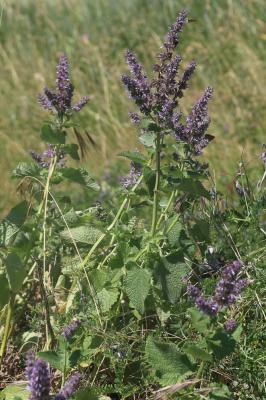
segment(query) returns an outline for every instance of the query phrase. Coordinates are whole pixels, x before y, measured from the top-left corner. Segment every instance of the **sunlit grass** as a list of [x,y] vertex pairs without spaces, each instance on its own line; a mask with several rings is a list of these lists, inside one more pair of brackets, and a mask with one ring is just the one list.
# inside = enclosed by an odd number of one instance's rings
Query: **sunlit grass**
[[136,131],[128,121],[127,114],[132,108],[120,81],[120,74],[126,70],[124,62],[124,50],[128,47],[133,48],[147,69],[151,67],[152,57],[158,50],[160,39],[181,8],[186,7],[196,21],[188,25],[181,48],[185,64],[195,58],[199,65],[194,79],[193,90],[182,108],[187,110],[206,85],[212,85],[216,91],[211,106],[212,125],[210,131],[217,137],[206,153],[219,182],[231,182],[243,150],[249,163],[259,155],[261,143],[265,140],[266,117],[264,113],[266,77],[264,62],[266,54],[266,24],[263,18],[265,4],[263,0],[178,1],[142,0],[70,0],[18,1],[1,1],[2,15],[0,33],[1,81],[0,133],[1,145],[0,152],[1,180],[0,211],[10,206],[14,196],[14,185],[9,178],[11,169],[19,160],[27,158],[27,149],[39,147],[38,137],[40,122],[48,116],[37,106],[36,97],[46,83],[51,86],[59,53],[66,52],[71,62],[77,96],[90,94],[90,106],[84,109],[80,123],[83,129],[87,129],[97,145],[90,153],[85,163],[95,173],[103,172],[108,167],[120,150],[136,146]]

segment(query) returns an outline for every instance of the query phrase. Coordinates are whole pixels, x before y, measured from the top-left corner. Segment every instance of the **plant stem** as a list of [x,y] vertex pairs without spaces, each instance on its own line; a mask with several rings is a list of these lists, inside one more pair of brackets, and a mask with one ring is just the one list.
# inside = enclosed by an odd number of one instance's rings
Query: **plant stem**
[[152,221],[151,231],[151,235],[153,238],[156,230],[157,223],[158,205],[158,195],[160,183],[160,167],[161,139],[160,132],[157,133],[156,142],[156,178],[154,190],[153,208]]
[[0,366],[2,363],[2,361],[6,351],[8,339],[9,339],[11,322],[13,312],[14,308],[15,298],[15,294],[11,294],[7,309],[5,325],[0,351]]

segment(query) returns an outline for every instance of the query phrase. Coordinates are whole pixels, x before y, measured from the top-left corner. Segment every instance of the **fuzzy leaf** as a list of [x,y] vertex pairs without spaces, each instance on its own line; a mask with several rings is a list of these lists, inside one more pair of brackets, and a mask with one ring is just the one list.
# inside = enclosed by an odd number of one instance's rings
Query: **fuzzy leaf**
[[161,342],[156,340],[151,336],[149,336],[146,343],[145,353],[148,361],[154,371],[155,371],[159,381],[163,385],[169,385],[174,384],[179,381],[184,377],[192,373],[194,368],[186,355],[180,352],[176,345],[172,343]]
[[[180,236],[182,229],[183,228],[181,223],[178,220],[168,232],[167,235],[170,245],[174,247],[178,245]],[[170,223],[169,224],[170,226]]]
[[183,284],[182,280],[188,272],[188,267],[183,261],[182,253],[175,253],[163,258],[162,259],[162,263],[159,267],[158,272],[158,277],[165,295],[172,304],[176,302],[180,296]]
[[71,181],[79,184],[87,189],[91,189],[95,191],[99,191],[99,186],[90,175],[86,169],[82,168],[77,169],[75,168],[70,167],[66,168],[62,168],[61,172],[63,176]]
[[204,187],[200,181],[194,180],[190,178],[184,178],[178,185],[178,189],[182,191],[186,192],[194,196],[195,197],[204,197],[208,199],[210,199],[210,195],[209,193]]
[[58,352],[52,351],[41,351],[43,352],[38,352],[38,357],[39,357],[48,362],[51,366],[52,367],[57,369],[61,371],[62,373],[69,365],[69,359],[67,358],[65,358],[65,356],[64,352],[56,353]]
[[82,226],[76,227],[70,229],[66,229],[60,233],[61,237],[65,240],[69,242],[73,242],[73,240],[77,242],[93,245],[102,234],[102,233],[99,229],[86,225]]
[[0,308],[4,307],[8,302],[10,297],[10,289],[8,281],[6,275],[2,272],[0,272]]
[[188,311],[191,317],[191,321],[193,326],[197,331],[201,333],[205,333],[207,331],[210,324],[210,317],[205,314],[204,314],[196,308],[189,308]]
[[0,400],[28,400],[30,394],[27,383],[24,381],[20,382],[16,382],[6,386],[0,394]]
[[120,292],[116,289],[112,288],[107,290],[108,289],[104,288],[99,292],[98,291],[97,295],[100,305],[102,312],[107,312],[111,309],[112,305],[116,303],[119,293]]
[[47,124],[46,124],[42,126],[41,131],[41,137],[44,142],[51,144],[65,144],[66,133],[53,128],[51,125]]
[[118,155],[129,159],[139,164],[143,164],[146,163],[147,159],[142,153],[135,151],[125,151],[118,154]]
[[139,137],[139,139],[140,143],[144,145],[145,147],[150,148],[155,148],[155,146],[156,134],[153,132],[143,132]]
[[6,271],[11,290],[13,293],[17,293],[20,290],[24,280],[27,274],[27,270],[25,266],[22,263],[19,257],[16,253],[9,253],[5,260]]
[[40,174],[40,168],[35,163],[31,162],[19,162],[17,166],[13,171],[12,173],[12,177],[18,178],[29,177],[38,177]]
[[142,314],[144,313],[144,303],[147,296],[149,292],[151,284],[151,274],[146,269],[135,268],[129,271],[125,279],[124,284],[125,291],[130,301],[130,305]]
[[212,355],[210,354],[205,350],[200,348],[199,346],[191,344],[192,345],[185,346],[185,347],[184,351],[188,354],[190,355],[196,360],[208,361],[212,361]]
[[10,212],[0,223],[0,246],[6,247],[7,246],[11,243],[19,229],[24,222],[26,218],[28,210],[28,205],[26,201],[23,201],[13,208],[12,208]]
[[79,161],[80,159],[78,151],[79,147],[77,144],[71,143],[73,144],[68,144],[63,147],[63,149],[65,153],[70,155],[72,159]]

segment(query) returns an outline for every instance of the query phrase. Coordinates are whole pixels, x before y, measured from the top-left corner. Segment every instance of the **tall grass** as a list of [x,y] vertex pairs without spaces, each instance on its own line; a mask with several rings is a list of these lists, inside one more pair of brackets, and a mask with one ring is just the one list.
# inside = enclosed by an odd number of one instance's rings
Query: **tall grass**
[[266,126],[264,99],[266,80],[264,61],[266,56],[266,23],[263,19],[265,1],[261,0],[213,0],[179,0],[42,0],[1,1],[0,51],[1,65],[0,91],[1,95],[0,120],[0,137],[1,141],[0,158],[1,176],[0,211],[12,202],[14,194],[9,183],[10,171],[16,162],[27,155],[27,149],[38,147],[37,134],[40,118],[46,118],[36,101],[36,96],[47,80],[52,83],[54,71],[47,68],[52,62],[56,63],[59,53],[68,53],[73,70],[77,95],[90,95],[91,101],[79,122],[83,129],[87,129],[96,144],[85,163],[92,170],[102,164],[102,171],[109,166],[118,149],[127,149],[135,144],[133,129],[126,117],[130,106],[119,77],[124,70],[124,50],[128,47],[135,49],[144,65],[149,68],[152,54],[157,52],[161,36],[172,22],[180,9],[187,8],[195,22],[189,24],[182,49],[185,63],[195,58],[199,65],[194,81],[191,102],[182,105],[186,110],[209,82],[215,89],[215,96],[211,106],[212,131],[216,137],[216,144],[210,146],[207,155],[216,174],[230,183],[243,150],[249,162],[258,155]]

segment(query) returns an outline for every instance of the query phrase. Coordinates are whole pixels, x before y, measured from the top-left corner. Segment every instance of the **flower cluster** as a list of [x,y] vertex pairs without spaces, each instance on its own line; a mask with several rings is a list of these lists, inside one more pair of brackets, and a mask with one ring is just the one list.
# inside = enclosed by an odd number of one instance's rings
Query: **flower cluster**
[[[30,352],[27,356],[26,364],[26,368],[25,372],[29,383],[28,386],[30,392],[30,396],[29,400],[50,400],[51,381],[51,377],[48,363],[43,360],[38,358],[36,360],[34,353]],[[78,387],[81,377],[80,373],[74,373],[68,380],[60,391],[55,397],[55,400],[66,400],[70,398],[76,391]]]
[[43,93],[39,94],[38,100],[40,104],[44,109],[49,110],[54,110],[61,116],[73,112],[79,112],[87,103],[89,99],[87,96],[82,97],[80,101],[76,104],[72,106],[72,100],[74,91],[74,87],[70,81],[69,70],[69,65],[68,60],[66,54],[60,57],[57,69],[56,90],[51,90],[45,86]]
[[77,319],[73,319],[70,324],[64,327],[62,335],[68,340],[69,339],[73,336],[78,327],[80,326],[81,322],[81,321]]
[[49,395],[51,386],[50,379],[50,373],[48,364],[44,360],[40,359],[35,359],[33,353],[30,353],[27,358],[27,362],[26,373],[29,383],[29,389],[31,394],[29,400],[49,400]]
[[[132,76],[123,75],[122,80],[129,94],[129,97],[134,100],[139,109],[142,114],[150,116],[160,126],[161,130],[164,134],[169,133],[179,142],[181,141],[187,143],[191,151],[195,155],[199,155],[213,137],[206,134],[210,121],[208,114],[208,104],[213,92],[212,88],[208,87],[200,98],[193,106],[190,113],[185,120],[185,123],[181,122],[182,118],[182,113],[176,110],[180,98],[182,98],[196,67],[195,61],[191,62],[184,71],[179,80],[176,78],[182,59],[180,55],[175,55],[174,51],[179,43],[180,35],[187,20],[187,15],[186,11],[182,11],[178,16],[175,22],[170,29],[162,46],[162,50],[158,55],[159,63],[155,64],[153,68],[155,75],[151,82],[144,71],[142,65],[138,62],[136,57],[131,51],[127,51],[126,56],[126,60]],[[134,123],[139,123],[141,118],[137,113],[130,113],[130,117]]]
[[225,322],[224,327],[225,331],[229,332],[230,333],[234,331],[237,327],[237,323],[234,319],[230,319]]
[[66,400],[70,398],[76,391],[78,388],[79,383],[81,378],[81,376],[79,373],[75,373],[77,374],[72,375],[69,379],[65,384],[64,386],[57,395],[56,395],[54,400]]
[[188,294],[192,299],[196,306],[203,312],[214,317],[223,306],[229,306],[235,303],[241,293],[248,284],[247,279],[239,279],[238,275],[243,265],[238,259],[229,264],[224,267],[221,278],[218,282],[215,288],[214,295],[209,297],[205,297],[200,289],[194,285],[189,285],[187,289]]
[[137,182],[142,173],[142,166],[132,161],[130,165],[130,170],[129,174],[125,177],[120,178],[120,180],[122,184],[126,189],[135,185]]
[[[49,144],[47,148],[44,152],[40,154],[33,150],[29,150],[29,152],[33,160],[37,163],[40,168],[48,168],[50,164],[52,159],[56,154],[56,147],[53,145]],[[57,155],[57,160],[58,158],[57,165],[59,167],[63,167],[65,163],[65,153],[61,150],[60,150]]]

